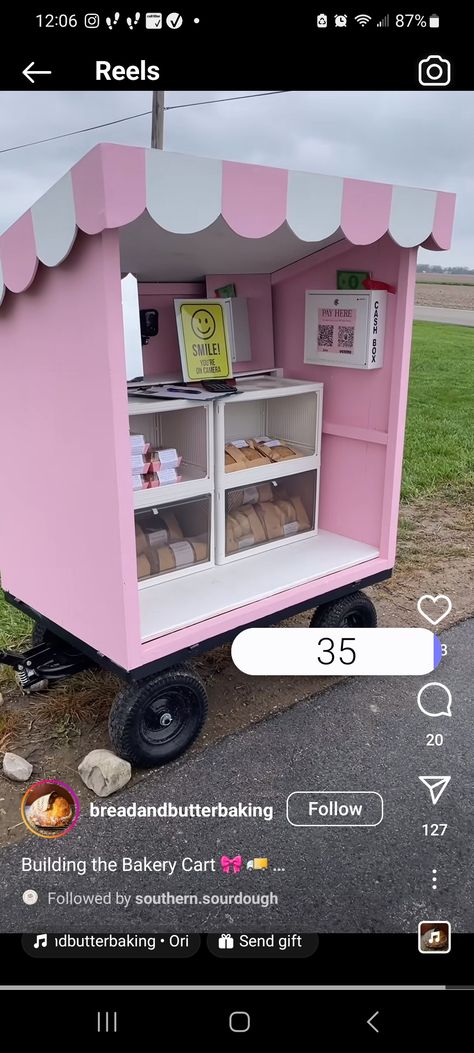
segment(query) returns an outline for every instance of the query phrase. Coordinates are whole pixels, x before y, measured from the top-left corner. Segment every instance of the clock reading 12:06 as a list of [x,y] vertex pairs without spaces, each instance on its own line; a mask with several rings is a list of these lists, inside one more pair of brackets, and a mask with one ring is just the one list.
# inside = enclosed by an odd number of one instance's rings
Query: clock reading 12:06
[[78,18],[76,14],[59,13],[55,14],[51,13],[46,13],[44,14],[39,14],[35,16],[40,28],[76,28],[78,25]]

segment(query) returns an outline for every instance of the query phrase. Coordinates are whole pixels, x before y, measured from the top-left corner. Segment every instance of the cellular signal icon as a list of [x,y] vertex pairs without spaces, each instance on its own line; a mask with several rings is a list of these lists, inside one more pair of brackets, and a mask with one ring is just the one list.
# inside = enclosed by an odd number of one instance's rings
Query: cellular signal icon
[[371,16],[370,16],[366,14],[361,14],[356,16],[355,15],[355,20],[360,26],[365,27],[371,20]]
[[384,18],[377,22],[377,27],[388,28],[389,26],[389,14],[387,14]]

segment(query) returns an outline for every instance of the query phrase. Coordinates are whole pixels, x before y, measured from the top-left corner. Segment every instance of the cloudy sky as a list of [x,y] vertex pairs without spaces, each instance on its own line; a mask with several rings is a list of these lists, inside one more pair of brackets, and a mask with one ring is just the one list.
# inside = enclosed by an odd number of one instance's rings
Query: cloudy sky
[[[346,93],[342,92],[292,92],[282,95],[180,109],[170,109],[165,116],[165,149],[325,173],[455,191],[458,199],[453,249],[447,253],[420,252],[421,262],[474,266],[474,93],[431,91],[419,92]],[[51,92],[1,92],[0,93],[0,232],[26,210],[48,187],[97,142],[108,141],[148,147],[150,139],[150,116],[37,146],[3,152],[14,146],[150,110],[151,91]],[[242,92],[169,92],[165,93],[167,106],[246,93]]]

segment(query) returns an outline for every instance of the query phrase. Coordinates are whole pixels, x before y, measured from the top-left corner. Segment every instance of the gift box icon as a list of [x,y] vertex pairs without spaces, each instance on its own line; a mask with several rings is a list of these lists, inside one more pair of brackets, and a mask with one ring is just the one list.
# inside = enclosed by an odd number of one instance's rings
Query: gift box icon
[[231,934],[222,934],[218,939],[218,949],[223,950],[230,950],[234,948],[234,940]]

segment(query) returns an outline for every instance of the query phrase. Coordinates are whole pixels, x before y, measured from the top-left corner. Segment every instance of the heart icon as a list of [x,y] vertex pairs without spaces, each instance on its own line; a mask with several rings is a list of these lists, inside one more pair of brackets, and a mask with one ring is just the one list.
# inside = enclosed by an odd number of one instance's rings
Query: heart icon
[[[452,604],[450,598],[445,595],[440,595],[434,596],[427,594],[425,594],[418,599],[417,608],[420,614],[434,626],[440,623],[444,618],[448,616],[452,608]],[[422,607],[426,607],[431,608],[433,612],[435,608],[431,605],[437,605],[440,601],[444,602],[445,608],[439,616],[435,618],[431,617]]]

